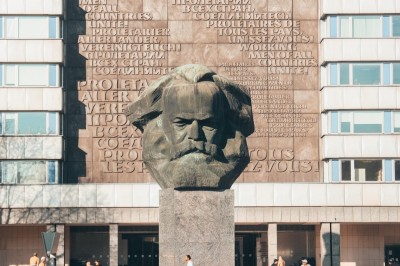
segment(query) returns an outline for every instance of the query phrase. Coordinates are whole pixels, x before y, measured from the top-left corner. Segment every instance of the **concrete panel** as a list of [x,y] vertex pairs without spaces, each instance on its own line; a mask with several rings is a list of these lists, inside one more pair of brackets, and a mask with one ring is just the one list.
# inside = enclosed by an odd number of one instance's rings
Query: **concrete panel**
[[380,184],[377,184],[373,185],[364,185],[363,188],[363,206],[380,206],[381,202],[380,203],[381,197],[381,186]]
[[362,61],[385,60],[400,60],[396,52],[398,48],[396,45],[397,40],[385,38],[386,39],[360,39],[348,38],[344,39],[336,38],[326,38],[322,40],[320,48],[323,54],[320,58],[320,64],[324,64],[328,62],[353,61]]
[[8,206],[8,192],[7,194],[8,190],[7,187],[1,186],[0,189],[0,208],[7,208]]
[[371,109],[377,106],[379,106],[379,88],[377,87],[365,87],[361,89],[361,96],[363,104],[362,103],[362,108],[365,109]]
[[398,87],[386,87],[382,88],[382,86],[379,91],[379,108],[384,109],[398,108],[397,107],[397,95],[399,91],[400,93],[400,88]]
[[291,200],[292,188],[287,184],[282,183],[282,184],[279,183],[275,183],[274,186],[274,205],[283,206],[291,206],[292,202]]
[[396,49],[396,44],[394,39],[385,39],[385,41],[379,41],[378,44],[378,57],[380,61],[389,60],[397,60],[400,58],[394,58],[394,56]]
[[79,207],[96,207],[97,201],[97,186],[95,185],[90,184],[86,184],[84,185],[80,185],[78,195],[79,193]]
[[25,9],[26,4],[26,0],[6,0],[8,3],[8,8],[7,10],[8,14],[24,14],[26,11],[26,7]]
[[79,206],[79,186],[75,185],[62,185],[61,188],[61,206],[68,207],[75,207]]
[[29,186],[26,186],[25,193],[25,207],[31,208],[34,207],[42,207],[43,205],[43,186],[39,185],[33,185]]
[[399,139],[399,137],[394,135],[390,135],[388,136],[380,136],[380,148],[379,155],[382,157],[389,157],[389,158],[398,156],[397,149],[398,151],[397,144],[397,139]]
[[44,41],[42,40],[26,40],[26,62],[43,62],[44,54],[44,49],[43,44],[44,46]]
[[292,193],[291,197],[292,201],[292,206],[309,206],[310,202],[309,197],[309,185],[307,184],[297,184],[293,183],[291,187],[292,187]]
[[8,40],[8,55],[7,62],[13,62],[17,63],[21,62],[22,63],[26,62],[26,48],[25,50],[26,45],[26,41],[24,40]]
[[43,158],[43,143],[44,139],[43,138],[39,136],[40,137],[24,137],[25,143],[25,153],[24,158],[27,159],[39,159]]
[[17,89],[16,87],[14,91],[11,87],[9,90],[8,88],[7,99],[7,109],[5,110],[23,110],[25,109],[26,101],[26,94],[25,89]]
[[133,195],[132,197],[133,190],[132,185],[116,184],[115,185],[115,207],[132,207],[133,205]]
[[150,199],[149,206],[152,207],[158,207],[159,203],[159,194],[161,189],[160,188],[158,184],[150,184]]
[[329,110],[343,109],[343,89],[342,89],[338,87],[325,87],[322,91],[321,99],[322,99],[321,103],[321,107],[322,111]]
[[362,138],[359,136],[346,136],[343,138],[344,146],[344,154],[341,156],[346,157],[358,157],[362,155]]
[[50,136],[48,137],[43,137],[43,158],[48,159],[62,159],[63,154],[62,149],[62,137],[60,136]]
[[149,205],[150,200],[149,185],[147,184],[135,184],[133,185],[132,186],[132,197],[133,207],[144,207]]
[[310,206],[324,206],[327,204],[326,189],[327,184],[309,184],[310,202]]
[[39,88],[30,88],[25,90],[26,96],[26,100],[25,109],[28,110],[39,110],[37,111],[43,110],[43,89]]
[[7,14],[8,12],[8,1],[0,1],[0,14]]
[[24,159],[25,153],[25,141],[24,137],[7,137],[7,159]]
[[48,186],[43,186],[43,206],[50,207],[60,207],[61,205],[61,187],[63,186],[55,185],[46,185]]
[[44,110],[57,111],[62,111],[63,109],[63,101],[62,88],[44,88],[42,93],[43,97],[43,108]]
[[96,199],[97,197],[97,204],[96,202],[97,207],[114,207],[115,205],[115,194],[114,185],[106,184],[103,185],[99,184],[97,186],[97,194]]
[[3,137],[0,137],[0,159],[7,159],[7,138]]
[[[342,47],[345,47],[342,52],[342,57],[340,61],[360,61],[361,57],[360,54],[361,40],[359,39],[342,39]],[[333,53],[335,53],[335,49],[333,49]]]
[[7,62],[8,56],[8,41],[6,40],[0,40],[0,62]]
[[62,63],[63,61],[63,45],[62,40],[45,40],[44,43],[43,48],[45,52],[44,53],[44,59],[43,57],[44,62],[55,63]]
[[377,155],[382,156],[379,154],[380,148],[380,140],[379,136],[369,136],[363,135],[365,136],[361,136],[362,140],[362,157],[376,157]]
[[8,206],[11,208],[21,208],[25,207],[25,190],[26,186],[9,186],[7,187],[8,191]]
[[25,1],[26,9],[28,11],[32,14],[44,14],[44,6],[43,4],[44,0],[31,0],[29,1]]
[[345,187],[345,206],[361,206],[363,202],[362,191],[363,193],[363,188],[362,184],[346,184]]
[[344,141],[343,136],[325,136],[322,138],[323,148],[323,158],[340,158],[345,156],[344,153]]
[[274,188],[273,184],[263,183],[256,185],[256,205],[259,206],[273,206],[274,200]]
[[342,108],[345,109],[361,109],[363,105],[363,103],[361,95],[361,88],[359,87],[342,87],[339,89],[343,91],[343,104]]
[[63,5],[62,0],[44,0],[44,11],[48,14],[59,15],[63,14]]
[[382,184],[380,185],[381,189],[381,195],[380,204],[386,206],[397,206],[399,202],[399,190],[398,186],[393,186],[393,184]]
[[336,184],[333,186],[327,186],[327,205],[330,206],[343,206],[345,202],[344,199],[345,199],[345,195],[344,184]]
[[256,190],[256,185],[254,184],[248,184],[244,183],[237,187],[238,193],[238,199],[237,201],[240,206],[256,206],[257,197]]
[[363,60],[378,60],[378,39],[363,39],[361,40],[360,51],[360,58],[363,58]]
[[8,108],[7,97],[8,99],[8,90],[3,88],[3,89],[0,90],[0,110],[7,110]]

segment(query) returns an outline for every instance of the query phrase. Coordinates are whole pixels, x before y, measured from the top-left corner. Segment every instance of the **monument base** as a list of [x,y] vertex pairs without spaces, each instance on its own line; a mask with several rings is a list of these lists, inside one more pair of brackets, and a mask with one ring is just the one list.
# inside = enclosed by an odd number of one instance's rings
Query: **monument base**
[[159,238],[159,265],[166,266],[182,266],[184,261],[185,255],[191,255],[194,266],[209,266],[213,265],[224,266],[230,266],[235,265],[234,252],[235,239],[234,234],[234,194],[233,190],[218,191],[179,191],[172,189],[165,189],[160,192]]

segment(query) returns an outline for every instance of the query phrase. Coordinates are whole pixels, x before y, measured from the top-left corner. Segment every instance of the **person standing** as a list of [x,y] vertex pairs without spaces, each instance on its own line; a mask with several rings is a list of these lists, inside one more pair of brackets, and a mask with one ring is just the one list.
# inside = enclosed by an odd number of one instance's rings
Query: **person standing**
[[185,259],[186,265],[187,266],[194,266],[192,261],[191,260],[191,256],[190,255],[186,255]]
[[32,266],[39,266],[39,259],[36,252],[34,253],[33,254],[33,255],[30,259],[29,265]]
[[310,264],[308,264],[308,260],[306,259],[302,259],[302,261],[300,262],[302,262],[301,266],[310,266]]
[[39,266],[46,266],[46,258],[45,257],[41,257],[40,261]]
[[278,263],[278,259],[274,259],[273,264],[272,262],[271,266],[276,266]]
[[281,266],[285,266],[285,262],[282,257],[283,256],[279,256],[278,259],[278,264],[276,265]]

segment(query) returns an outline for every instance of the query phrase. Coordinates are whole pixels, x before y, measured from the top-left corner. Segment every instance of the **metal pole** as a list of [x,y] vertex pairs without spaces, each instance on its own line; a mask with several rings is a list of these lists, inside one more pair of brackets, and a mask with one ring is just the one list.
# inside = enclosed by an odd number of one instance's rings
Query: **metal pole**
[[330,223],[330,266],[333,266],[333,248],[332,243],[333,245],[332,236],[332,223]]

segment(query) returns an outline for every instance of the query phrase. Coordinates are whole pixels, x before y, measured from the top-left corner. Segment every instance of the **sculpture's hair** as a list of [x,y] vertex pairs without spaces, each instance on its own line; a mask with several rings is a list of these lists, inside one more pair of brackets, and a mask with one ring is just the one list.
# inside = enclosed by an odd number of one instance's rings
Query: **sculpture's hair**
[[237,125],[238,129],[246,136],[250,135],[254,130],[254,125],[252,117],[251,102],[250,96],[248,90],[244,87],[230,81],[226,78],[217,74],[203,65],[191,64],[175,68],[169,74],[158,79],[147,88],[137,101],[128,106],[125,113],[130,121],[138,128],[143,131],[148,122],[157,117],[163,112],[163,105],[162,100],[164,89],[171,87],[178,81],[182,84],[182,82],[189,84],[194,84],[207,81],[215,83],[218,88],[222,91],[225,96],[229,106],[227,112],[230,121]]

